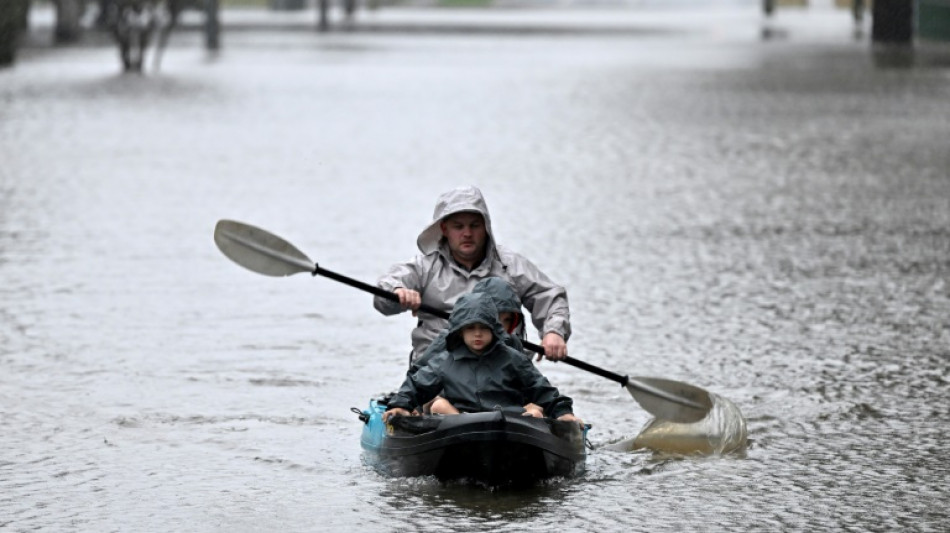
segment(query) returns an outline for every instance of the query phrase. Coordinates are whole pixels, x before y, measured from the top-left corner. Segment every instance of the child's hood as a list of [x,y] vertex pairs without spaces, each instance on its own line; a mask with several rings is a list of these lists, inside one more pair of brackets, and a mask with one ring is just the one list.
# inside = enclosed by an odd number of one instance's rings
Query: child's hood
[[446,344],[449,350],[456,348],[461,342],[461,330],[466,326],[477,323],[485,324],[492,330],[494,338],[491,345],[492,347],[502,339],[505,334],[502,326],[498,319],[498,309],[490,296],[484,293],[477,293],[473,292],[461,296],[456,302],[450,317]]
[[512,312],[523,316],[520,299],[515,292],[511,285],[502,278],[494,277],[491,277],[480,280],[474,287],[472,292],[477,293],[484,293],[491,297],[499,312]]

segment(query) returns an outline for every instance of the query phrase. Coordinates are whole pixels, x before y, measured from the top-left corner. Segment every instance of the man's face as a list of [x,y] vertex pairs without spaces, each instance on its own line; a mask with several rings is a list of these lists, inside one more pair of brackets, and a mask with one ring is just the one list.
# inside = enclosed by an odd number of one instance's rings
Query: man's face
[[452,215],[442,222],[440,226],[443,235],[446,239],[450,250],[454,258],[460,263],[470,268],[476,266],[484,257],[487,238],[487,233],[482,215],[475,213],[458,213]]

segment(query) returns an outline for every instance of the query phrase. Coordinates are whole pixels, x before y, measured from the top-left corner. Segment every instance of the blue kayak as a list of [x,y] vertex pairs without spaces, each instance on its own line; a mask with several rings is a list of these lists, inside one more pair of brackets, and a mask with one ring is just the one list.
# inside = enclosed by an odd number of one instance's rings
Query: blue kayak
[[364,423],[361,439],[364,461],[383,475],[397,477],[434,476],[441,480],[465,479],[492,486],[525,485],[553,477],[571,477],[583,471],[586,458],[586,430],[576,423],[524,416],[503,410],[445,416],[437,415],[393,417],[388,425],[381,420],[386,409],[385,398],[371,400],[367,411],[354,410]]

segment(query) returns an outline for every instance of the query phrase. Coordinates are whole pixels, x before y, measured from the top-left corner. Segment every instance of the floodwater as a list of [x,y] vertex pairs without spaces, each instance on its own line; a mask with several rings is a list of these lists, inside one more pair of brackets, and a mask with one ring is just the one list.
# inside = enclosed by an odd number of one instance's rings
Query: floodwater
[[[847,13],[779,12],[763,40],[761,15],[752,8],[708,13],[661,10],[627,16],[631,32],[464,32],[225,32],[222,53],[209,58],[196,34],[174,37],[160,74],[121,76],[116,51],[104,43],[61,49],[27,46],[15,67],[0,73],[0,529],[65,531],[524,531],[945,530],[950,524],[948,359],[950,348],[950,72],[940,55],[889,60],[853,33]],[[324,278],[265,278],[239,268],[216,251],[211,232],[220,217],[248,221],[285,237],[326,268],[371,282],[393,262],[409,258],[439,192],[463,183],[480,185],[488,198],[499,241],[526,254],[569,289],[575,333],[569,344],[572,356],[615,371],[687,381],[732,400],[747,417],[750,443],[743,454],[677,460],[606,449],[637,434],[649,418],[619,386],[577,369],[544,361],[540,366],[593,426],[587,474],[517,492],[380,477],[360,463],[359,421],[349,410],[398,385],[404,371],[412,318],[378,316],[369,296]]]

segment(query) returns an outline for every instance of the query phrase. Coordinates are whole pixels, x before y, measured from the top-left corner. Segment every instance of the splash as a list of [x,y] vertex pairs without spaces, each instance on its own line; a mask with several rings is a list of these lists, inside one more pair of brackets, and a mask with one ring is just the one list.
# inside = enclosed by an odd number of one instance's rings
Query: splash
[[738,407],[730,401],[715,394],[710,394],[713,405],[708,415],[702,420],[691,423],[678,423],[652,418],[632,442],[626,440],[622,447],[627,451],[647,449],[660,453],[679,455],[722,455],[743,450],[747,443],[747,424]]

